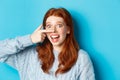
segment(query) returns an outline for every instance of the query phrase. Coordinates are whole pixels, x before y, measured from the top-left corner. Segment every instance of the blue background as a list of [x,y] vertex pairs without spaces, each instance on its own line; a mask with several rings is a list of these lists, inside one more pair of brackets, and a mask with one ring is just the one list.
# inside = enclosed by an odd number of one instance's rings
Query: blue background
[[4,63],[0,63],[0,80],[20,80],[19,74],[17,70]]
[[93,62],[94,67],[97,80],[120,80],[120,61],[119,63],[120,57],[120,35],[119,37],[120,31],[120,1],[118,0],[0,0],[0,40],[3,40],[7,38],[13,38],[17,36],[21,36],[23,35],[30,34],[42,23],[43,17],[45,13],[49,8],[54,7],[63,7],[69,10],[73,17],[73,18],[75,25],[75,35],[78,42],[81,47],[82,48],[88,52]]

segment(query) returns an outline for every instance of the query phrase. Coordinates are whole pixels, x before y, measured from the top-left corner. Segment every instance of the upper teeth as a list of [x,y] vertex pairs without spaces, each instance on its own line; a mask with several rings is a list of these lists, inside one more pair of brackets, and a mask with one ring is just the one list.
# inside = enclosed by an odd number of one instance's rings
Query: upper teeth
[[59,36],[50,36],[53,38],[57,38]]

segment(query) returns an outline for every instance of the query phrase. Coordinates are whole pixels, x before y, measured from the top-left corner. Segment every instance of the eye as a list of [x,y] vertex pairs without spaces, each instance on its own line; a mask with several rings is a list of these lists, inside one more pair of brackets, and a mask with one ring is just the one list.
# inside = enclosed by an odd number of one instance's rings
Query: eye
[[57,24],[56,28],[57,27],[59,28],[63,27],[63,24]]
[[47,29],[51,28],[51,25],[46,25],[46,27]]

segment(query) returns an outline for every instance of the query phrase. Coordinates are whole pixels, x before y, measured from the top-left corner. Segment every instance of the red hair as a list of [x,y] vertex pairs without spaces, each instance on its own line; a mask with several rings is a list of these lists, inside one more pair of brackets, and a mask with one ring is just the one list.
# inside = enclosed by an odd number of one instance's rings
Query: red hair
[[[46,26],[46,21],[49,16],[55,16],[63,18],[66,24],[70,30],[70,34],[67,34],[66,38],[63,44],[63,47],[61,51],[58,56],[59,63],[58,68],[55,73],[56,76],[59,72],[61,74],[66,72],[69,71],[76,62],[78,57],[78,52],[79,48],[78,44],[75,39],[74,36],[73,23],[72,18],[70,14],[66,9],[62,8],[51,8],[45,15],[43,21],[43,26]],[[42,63],[42,67],[41,65],[42,70],[46,73],[49,73],[49,70],[52,66],[54,62],[53,46],[52,45],[48,39],[47,37],[46,37],[43,43],[39,44],[37,47],[38,56]]]

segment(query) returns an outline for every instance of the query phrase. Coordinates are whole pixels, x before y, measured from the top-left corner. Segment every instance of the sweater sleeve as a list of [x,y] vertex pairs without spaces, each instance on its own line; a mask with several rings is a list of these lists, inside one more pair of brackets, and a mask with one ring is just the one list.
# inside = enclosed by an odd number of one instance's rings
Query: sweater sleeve
[[77,80],[95,80],[95,76],[93,66],[89,56],[90,55],[86,54],[88,53],[82,50],[81,49],[79,55],[80,53],[79,57],[80,55],[79,59],[80,57],[80,64],[81,62],[80,67],[78,75],[79,73],[79,79]]
[[0,42],[0,62],[1,62],[5,61],[8,57],[9,56],[13,54],[15,54],[21,51],[22,50],[23,50],[27,47],[33,44],[30,38],[30,35],[25,35],[27,36],[17,37],[14,39],[8,39],[1,41]]

